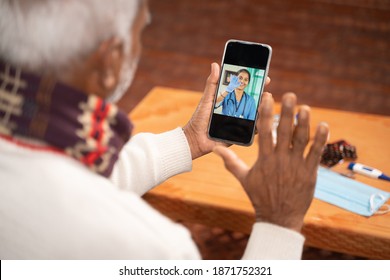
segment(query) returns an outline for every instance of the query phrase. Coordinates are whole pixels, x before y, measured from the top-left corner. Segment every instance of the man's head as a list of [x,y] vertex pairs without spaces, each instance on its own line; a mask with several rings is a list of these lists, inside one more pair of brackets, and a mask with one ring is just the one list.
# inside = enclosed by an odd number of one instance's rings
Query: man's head
[[42,75],[50,75],[59,80],[86,92],[96,94],[102,97],[117,100],[128,87],[135,70],[140,54],[140,35],[143,28],[149,19],[147,7],[143,0],[112,0],[108,1],[94,0],[0,0],[0,58],[12,64]]

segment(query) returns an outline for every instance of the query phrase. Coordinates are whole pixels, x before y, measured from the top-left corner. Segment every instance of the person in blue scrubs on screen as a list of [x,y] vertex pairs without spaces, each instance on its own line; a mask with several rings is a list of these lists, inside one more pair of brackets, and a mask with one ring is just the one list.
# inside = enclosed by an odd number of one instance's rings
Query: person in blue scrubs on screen
[[244,91],[246,87],[249,83],[251,78],[250,72],[245,69],[240,69],[237,73],[237,75],[231,75],[229,84],[224,92],[220,93],[217,99],[216,106],[215,108],[222,106],[222,114],[224,115],[252,120],[255,120],[256,114],[256,104],[254,98]]

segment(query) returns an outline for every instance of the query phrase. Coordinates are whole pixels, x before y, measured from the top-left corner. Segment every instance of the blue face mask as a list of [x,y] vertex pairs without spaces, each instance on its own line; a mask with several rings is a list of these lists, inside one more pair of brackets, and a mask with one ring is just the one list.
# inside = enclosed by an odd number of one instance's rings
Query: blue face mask
[[[315,192],[314,196],[321,200],[358,214],[365,216],[370,216],[374,214],[382,214],[390,212],[390,205],[384,204],[390,198],[390,193],[364,184],[354,180],[350,179],[332,171],[322,167],[319,167]],[[386,210],[377,210],[382,207],[386,207]]]

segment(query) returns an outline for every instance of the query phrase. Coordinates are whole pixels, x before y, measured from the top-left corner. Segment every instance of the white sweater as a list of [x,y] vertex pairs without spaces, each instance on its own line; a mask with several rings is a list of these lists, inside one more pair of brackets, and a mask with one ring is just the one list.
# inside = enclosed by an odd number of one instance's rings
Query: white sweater
[[[110,180],[92,172],[77,161],[64,155],[44,150],[34,149],[0,138],[0,259],[199,259],[200,255],[188,231],[183,226],[176,224],[149,206],[140,196],[155,186],[174,175],[191,170],[192,164],[190,151],[184,133],[180,128],[158,135],[148,134],[138,134],[123,149]],[[270,224],[255,223],[243,258],[254,259],[300,259],[304,240],[303,236],[293,231]]]

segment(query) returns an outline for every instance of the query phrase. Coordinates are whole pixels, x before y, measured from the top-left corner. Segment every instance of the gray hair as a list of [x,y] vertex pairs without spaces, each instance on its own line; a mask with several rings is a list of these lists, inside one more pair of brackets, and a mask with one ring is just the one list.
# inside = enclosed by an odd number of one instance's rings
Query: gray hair
[[0,0],[0,57],[17,66],[23,66],[39,72],[44,69],[58,70],[66,67],[92,51],[104,40],[114,36],[121,38],[128,47],[131,43],[130,30],[138,10],[139,0]]

